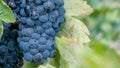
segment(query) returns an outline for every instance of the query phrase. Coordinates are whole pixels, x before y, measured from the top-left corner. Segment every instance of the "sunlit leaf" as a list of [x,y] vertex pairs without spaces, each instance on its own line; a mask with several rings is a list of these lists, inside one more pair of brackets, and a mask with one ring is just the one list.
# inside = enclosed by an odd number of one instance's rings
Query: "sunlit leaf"
[[48,63],[45,65],[41,65],[37,68],[57,68],[53,66]]
[[4,0],[0,0],[0,20],[1,20],[7,23],[14,23],[15,22],[15,18],[14,15],[11,10],[3,1]]
[[79,20],[75,18],[71,17],[66,17],[66,21],[62,28],[63,28],[61,32],[60,31],[60,35],[62,35],[66,34],[71,37],[77,38],[79,42],[83,43],[87,43],[91,41],[90,40],[88,36],[89,34],[89,32],[86,26]]
[[76,39],[75,38],[61,37],[60,38],[56,38],[57,42],[56,40],[57,44],[57,50],[58,48],[60,55],[60,59],[58,60],[62,60],[59,62],[61,63],[59,67],[60,68],[118,68],[120,67],[119,62],[120,64],[120,56],[118,55],[117,54],[114,50],[108,47],[107,46],[107,45],[101,42],[100,41],[91,43],[91,45],[89,46],[80,47],[81,44],[77,43]]
[[78,0],[64,0],[65,4],[65,9],[67,17],[68,16],[86,16],[90,14],[93,10],[92,9],[87,3],[86,1]]
[[63,36],[60,38],[56,38],[57,46],[57,48],[60,54],[60,64],[59,68],[80,68],[80,60],[81,62],[80,57],[80,49],[81,51],[80,47],[76,41],[77,40],[73,38],[63,37]]

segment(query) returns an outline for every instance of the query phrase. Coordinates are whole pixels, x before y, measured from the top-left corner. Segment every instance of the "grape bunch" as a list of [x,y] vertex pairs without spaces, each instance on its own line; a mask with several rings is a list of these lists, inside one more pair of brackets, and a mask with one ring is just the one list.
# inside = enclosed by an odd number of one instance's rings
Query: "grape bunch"
[[64,1],[62,0],[4,0],[11,8],[13,11],[16,18],[19,22],[18,29],[19,27],[18,35],[19,35],[17,39],[18,43],[19,43],[19,47],[23,50],[24,58],[26,61],[36,63],[43,64],[47,58],[51,58],[55,56],[56,44],[55,37],[57,36],[57,32],[60,31],[61,27],[61,24],[64,23],[64,15],[65,11],[63,7],[64,5]]
[[3,23],[4,29],[2,38],[0,40],[0,68],[21,68],[22,64],[23,66],[23,61],[22,56],[23,58],[22,53],[22,51],[19,47],[17,41],[16,42],[18,35],[18,30],[14,28],[18,28],[16,27],[17,25]]

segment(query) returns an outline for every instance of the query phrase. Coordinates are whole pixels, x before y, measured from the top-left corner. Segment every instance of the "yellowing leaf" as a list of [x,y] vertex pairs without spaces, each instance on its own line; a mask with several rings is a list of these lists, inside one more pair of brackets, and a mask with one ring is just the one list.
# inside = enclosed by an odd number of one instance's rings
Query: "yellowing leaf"
[[89,31],[85,25],[79,20],[75,18],[71,17],[66,17],[66,21],[62,28],[64,29],[59,33],[62,35],[64,34],[62,33],[67,33],[69,37],[70,36],[76,38],[77,38],[78,42],[82,43],[86,43],[90,42],[90,40],[88,36],[89,35]]
[[86,16],[90,14],[93,10],[89,5],[88,6],[86,1],[78,0],[64,0],[65,4],[64,9],[65,7],[66,15],[69,16]]
[[58,68],[80,68],[80,55],[79,57],[80,53],[80,49],[81,51],[80,47],[76,41],[77,40],[73,38],[63,37],[63,36],[60,38],[57,37],[56,40],[57,46],[56,44],[58,51],[59,49],[60,57],[60,67]]

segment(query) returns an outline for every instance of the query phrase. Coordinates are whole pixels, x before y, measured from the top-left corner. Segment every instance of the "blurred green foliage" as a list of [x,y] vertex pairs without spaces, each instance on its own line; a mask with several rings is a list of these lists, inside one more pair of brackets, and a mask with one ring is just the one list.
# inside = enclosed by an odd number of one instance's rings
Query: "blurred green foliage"
[[115,40],[120,39],[120,0],[87,0],[89,5],[94,9],[94,12],[89,16],[85,17],[82,19],[85,23],[89,29],[91,34],[91,37],[95,39],[100,39],[111,40]]

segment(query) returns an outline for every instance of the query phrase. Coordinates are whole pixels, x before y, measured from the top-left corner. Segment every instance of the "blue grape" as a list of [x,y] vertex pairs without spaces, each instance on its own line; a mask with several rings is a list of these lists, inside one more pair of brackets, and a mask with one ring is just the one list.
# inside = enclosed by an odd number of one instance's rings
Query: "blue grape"
[[34,55],[40,52],[36,49],[31,49],[30,52],[30,54]]
[[20,23],[18,27],[19,27],[20,30],[25,28],[25,26],[24,25]]
[[40,35],[42,36],[40,37],[43,37],[47,39],[49,38],[49,35],[45,34],[47,33],[44,33]]
[[41,45],[46,43],[47,42],[46,38],[42,37],[39,39],[39,42]]
[[47,29],[52,27],[52,23],[50,22],[45,22],[47,23],[43,23],[42,26],[44,29]]
[[63,16],[59,16],[58,20],[60,23],[64,23],[64,17]]
[[46,12],[43,6],[41,5],[37,7],[37,11],[41,12],[40,13],[41,15],[42,13],[42,15],[46,13]]
[[[60,29],[61,31],[61,24],[65,22],[64,17],[65,11],[63,5],[64,7],[64,1],[62,0],[11,0],[13,1],[6,0],[6,3],[10,6],[13,11],[14,15],[15,13],[16,20],[18,20],[19,21],[18,30],[19,28],[17,41],[19,44],[19,46],[22,50],[24,55],[24,59],[29,62],[37,63],[42,64],[48,59],[46,58],[51,58],[55,56],[56,48],[55,38],[57,35],[57,33]],[[6,31],[6,36],[9,35]],[[5,44],[6,44],[7,40],[6,40]],[[30,58],[27,58],[28,57]]]
[[52,1],[48,0],[49,1],[46,1],[43,5],[45,9],[49,10],[53,10],[55,7],[54,3]]
[[26,52],[28,52],[30,49],[29,45],[28,47],[29,43],[24,42],[20,44],[21,49],[25,51]]
[[48,50],[45,50],[43,53],[43,56],[46,60],[47,56],[48,58],[50,54]]
[[25,24],[26,18],[27,17],[21,17],[20,21],[21,19],[21,23]]
[[27,18],[26,20],[26,24],[29,26],[34,26],[35,23],[33,23],[35,22],[30,19],[32,18]]
[[8,53],[8,48],[6,46],[2,45],[0,47],[0,55]]
[[47,34],[51,36],[55,36],[56,33],[54,29],[52,28],[48,29],[44,32]]
[[57,10],[55,10],[49,13],[49,21],[54,22],[57,20],[59,14]]
[[38,48],[39,51],[42,52],[46,49],[45,46],[46,45],[39,45]]
[[13,29],[10,34],[10,37],[15,38],[18,36],[18,30],[14,29]]
[[23,38],[19,37],[17,38],[17,42],[19,42],[23,40],[21,39]]
[[8,2],[8,4],[11,8],[15,8],[16,6],[16,5],[12,0]]
[[40,34],[44,32],[44,29],[40,26],[38,26],[35,28],[35,32]]
[[55,45],[54,41],[48,40],[45,47],[47,48],[45,49],[52,50],[57,47],[54,46],[54,43]]
[[56,22],[54,22],[53,25],[54,28],[59,28],[60,26],[60,22],[58,21]]
[[9,44],[7,45],[9,50],[15,50],[16,46],[15,48],[16,44],[14,41],[15,40],[11,40],[7,43]]
[[42,4],[42,1],[40,0],[35,0],[35,3],[39,5],[40,4]]
[[[28,37],[23,37],[19,40],[25,41],[23,42],[27,42],[32,38]],[[18,37],[18,39],[19,39],[19,38]]]
[[59,15],[63,16],[65,12],[65,8],[64,10],[63,6],[59,7],[61,8],[58,8]]
[[24,8],[25,6],[26,8],[26,0],[21,0],[22,2],[20,5],[20,7]]
[[55,52],[57,51],[53,50],[50,52],[50,57],[54,57],[55,56]]
[[41,36],[37,33],[33,33],[31,38],[36,39],[38,40],[40,37]]
[[25,53],[24,55],[24,59],[30,62],[34,61],[33,60],[33,55],[32,55],[29,53]]
[[34,61],[38,61],[36,62],[41,63],[41,60],[43,60],[42,54],[38,53],[35,55],[34,56]]
[[39,16],[39,20],[42,22],[47,22],[48,20],[48,14],[44,14],[46,15],[41,15]]
[[49,1],[47,0],[41,0],[44,2]]
[[35,39],[33,39],[29,40],[30,47],[33,49],[36,48],[34,49],[38,48],[39,42],[39,41]]
[[41,26],[42,24],[40,21],[36,20],[35,23],[35,25],[37,25]]
[[31,36],[32,32],[33,34],[34,32],[32,28],[25,28],[21,31],[21,35],[22,34],[26,36]]
[[24,9],[21,9],[20,12],[21,17],[22,16],[26,16],[26,13]]
[[23,63],[23,59],[22,58],[23,56],[22,51],[19,47],[17,41],[18,34],[18,30],[16,29],[18,29],[18,25],[14,24],[8,24],[4,22],[3,21],[3,26],[4,28],[2,38],[0,40],[0,68],[18,68],[22,67]]
[[64,0],[54,0],[54,2],[56,5],[60,5],[63,1]]

